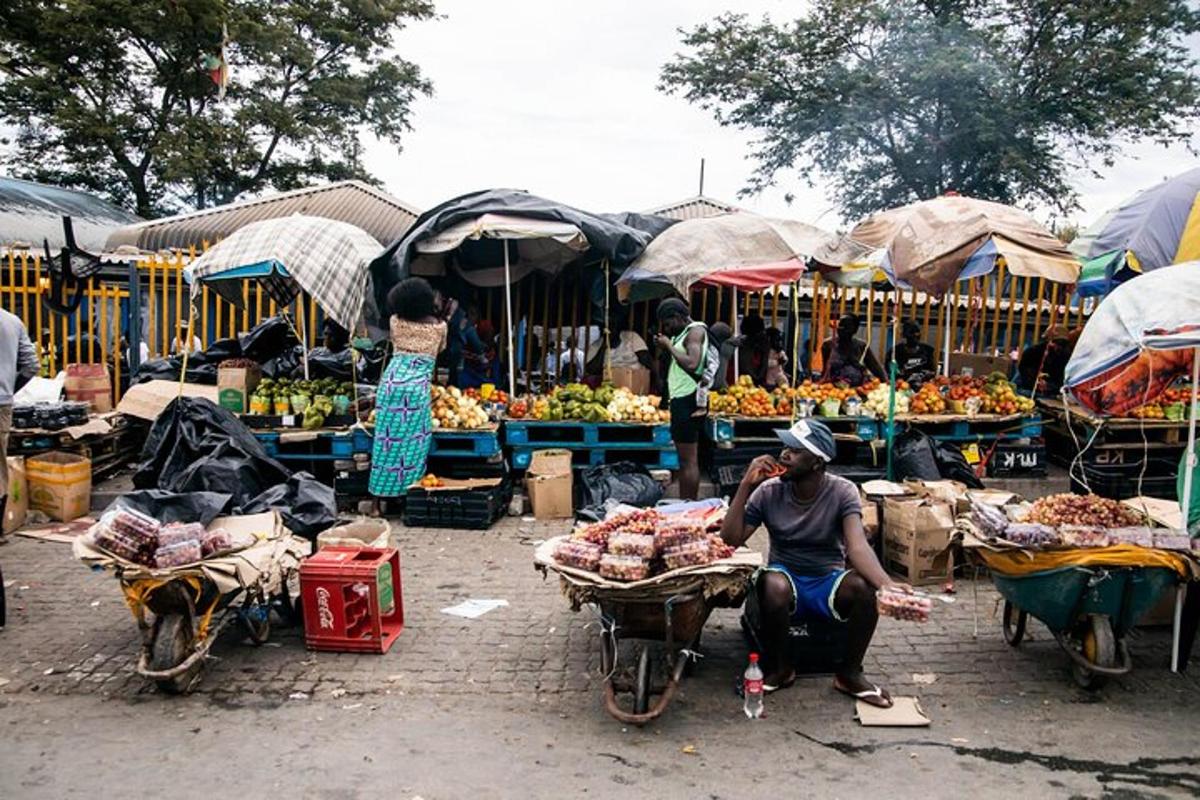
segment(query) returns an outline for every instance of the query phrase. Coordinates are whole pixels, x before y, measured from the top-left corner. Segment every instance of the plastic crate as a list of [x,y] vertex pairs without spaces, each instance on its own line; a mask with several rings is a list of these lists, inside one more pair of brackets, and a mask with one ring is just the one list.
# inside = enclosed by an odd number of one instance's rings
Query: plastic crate
[[538,450],[547,447],[571,448],[576,447],[602,447],[607,449],[630,448],[641,448],[670,445],[672,441],[668,424],[662,423],[654,424],[608,423],[521,421],[507,420],[504,427],[505,442],[510,445],[531,446]]
[[[1087,493],[1089,487],[1094,494],[1118,500],[1122,500],[1141,495],[1173,500],[1177,499],[1175,465],[1161,459],[1149,459],[1146,464],[1144,477],[1141,465],[1131,464],[1112,467],[1101,467],[1083,464],[1077,466],[1071,476],[1071,491],[1080,494]],[[1078,480],[1076,471],[1081,471],[1087,482],[1087,488]]]
[[987,464],[988,477],[1001,478],[1043,477],[1047,475],[1047,453],[1045,444],[1041,442],[1026,444],[1018,444],[1001,442],[996,447]]
[[306,644],[309,649],[329,651],[386,653],[403,629],[402,585],[398,550],[394,548],[350,548],[333,546],[323,549],[303,562],[300,569],[301,603],[303,611]]
[[496,486],[458,489],[449,488],[428,490],[417,486],[410,487],[406,495],[404,514],[404,525],[411,527],[430,527],[483,530],[488,528],[505,513],[512,496],[511,482],[502,481]]

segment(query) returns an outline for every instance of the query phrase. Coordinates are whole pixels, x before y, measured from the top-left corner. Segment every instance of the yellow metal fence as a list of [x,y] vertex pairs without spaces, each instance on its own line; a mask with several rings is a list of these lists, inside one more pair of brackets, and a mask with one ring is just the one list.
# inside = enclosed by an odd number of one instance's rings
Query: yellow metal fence
[[[135,304],[142,309],[139,329],[151,359],[173,353],[186,338],[197,338],[203,348],[222,338],[235,337],[283,311],[304,322],[310,343],[317,343],[322,315],[312,299],[302,295],[285,309],[279,308],[256,280],[242,280],[240,308],[203,286],[196,300],[194,326],[189,337],[182,334],[189,315],[190,288],[183,279],[183,269],[197,256],[197,249],[139,257],[136,266],[140,302],[132,303],[133,279],[117,275],[129,268],[113,265],[110,279],[89,279],[79,308],[68,316],[52,312],[43,302],[50,289],[50,278],[39,254],[11,249],[0,260],[0,304],[23,320],[36,346],[45,374],[54,374],[69,363],[109,363],[118,393],[128,364],[131,314]],[[817,350],[839,316],[852,311],[862,322],[860,333],[882,360],[892,343],[890,325],[894,315],[920,324],[923,338],[941,352],[948,322],[953,349],[974,353],[1007,353],[1037,341],[1051,325],[1080,326],[1096,305],[1072,300],[1067,288],[1039,280],[1013,279],[1002,270],[958,285],[947,295],[946,304],[917,292],[840,287],[815,276],[801,283],[795,303],[789,290],[736,294],[725,288],[695,287],[690,298],[693,317],[711,324],[722,320],[734,327],[738,318],[754,312],[785,333],[791,346],[793,308],[798,308],[799,346],[811,369],[817,367]],[[513,288],[513,318],[541,331],[548,340],[535,345],[535,336],[525,335],[518,361],[536,369],[547,351],[561,352],[572,329],[580,332],[579,346],[586,351],[601,323],[583,281],[534,275]],[[498,335],[499,356],[505,364],[508,325],[503,288],[479,290],[463,300],[474,304],[481,319],[491,320]],[[627,326],[647,339],[654,324],[655,302],[641,302],[630,307]]]

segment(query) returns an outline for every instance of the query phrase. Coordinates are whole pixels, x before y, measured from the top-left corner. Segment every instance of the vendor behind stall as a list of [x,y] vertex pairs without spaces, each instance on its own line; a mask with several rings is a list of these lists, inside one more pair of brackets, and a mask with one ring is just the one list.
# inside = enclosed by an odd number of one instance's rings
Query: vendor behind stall
[[678,298],[670,298],[661,302],[657,311],[657,319],[662,332],[655,339],[657,345],[669,355],[670,363],[667,373],[667,393],[669,400],[671,434],[680,458],[678,478],[681,499],[694,500],[698,498],[699,484],[698,443],[705,413],[699,406],[697,395],[700,379],[704,376],[706,355],[708,351],[707,331],[703,323],[691,320],[688,305]]
[[883,587],[912,591],[907,585],[895,583],[881,567],[865,536],[858,489],[852,482],[825,470],[837,451],[830,429],[817,420],[800,420],[788,430],[775,431],[784,446],[777,464],[787,470],[781,477],[768,478],[777,461],[769,456],[759,456],[750,465],[737,490],[722,525],[721,538],[732,547],[744,544],[760,526],[766,526],[770,547],[769,565],[757,575],[756,587],[761,613],[765,663],[764,689],[769,692],[789,686],[796,680],[794,666],[787,661],[787,641],[791,624],[814,620],[832,620],[849,626],[845,664],[832,683],[838,691],[884,709],[892,704],[889,694],[863,676],[863,658],[873,636],[878,616],[875,591]]
[[1075,345],[1083,329],[1082,327],[1070,330],[1055,326],[1047,330],[1044,338],[1022,352],[1017,365],[1017,388],[1027,391],[1036,389],[1038,394],[1057,396],[1062,388],[1066,366],[1074,350]]
[[737,368],[739,375],[749,375],[756,386],[766,386],[767,373],[769,368],[770,346],[763,318],[756,313],[751,312],[742,319]]
[[886,374],[878,359],[862,340],[855,337],[860,327],[857,315],[847,313],[838,320],[836,338],[826,340],[822,345],[822,361],[824,368],[821,378],[822,382],[844,383],[851,387],[858,387],[865,382],[869,373],[883,381],[887,380]]
[[620,305],[614,305],[610,312],[607,347],[603,336],[598,337],[589,344],[586,355],[586,375],[599,377],[604,374],[606,351],[611,353],[609,358],[612,368],[636,368],[640,366],[652,371],[654,367],[648,346],[642,336],[632,330],[627,330],[629,316],[627,307]]
[[936,374],[936,358],[934,348],[920,341],[921,327],[915,322],[910,320],[903,323],[902,329],[903,341],[888,351],[885,357],[885,363],[890,363],[894,356],[897,363],[898,377],[909,382],[924,380]]
[[399,282],[388,295],[388,306],[391,313],[390,330],[394,354],[382,377],[376,399],[376,422],[369,489],[376,498],[393,498],[401,495],[424,474],[432,437],[431,384],[438,353],[446,346],[447,323],[437,316],[433,289],[425,279],[413,277]]

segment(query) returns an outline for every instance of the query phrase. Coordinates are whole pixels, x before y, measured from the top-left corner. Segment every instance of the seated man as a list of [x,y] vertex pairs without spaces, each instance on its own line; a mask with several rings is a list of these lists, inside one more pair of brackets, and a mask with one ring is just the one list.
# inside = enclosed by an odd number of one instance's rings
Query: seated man
[[[786,644],[791,623],[817,618],[848,624],[848,639],[845,665],[832,682],[835,690],[880,707],[891,707],[890,695],[864,678],[862,662],[878,621],[875,591],[883,587],[911,591],[909,586],[894,582],[881,567],[864,534],[858,488],[850,481],[825,471],[836,452],[835,443],[829,428],[816,420],[799,420],[791,429],[776,432],[785,446],[777,462],[770,456],[759,456],[750,465],[736,493],[724,521],[721,536],[728,545],[740,546],[763,524],[768,530],[770,548],[769,565],[759,573],[756,585],[761,612],[764,652],[764,690],[769,692],[789,686],[795,681],[795,668],[787,661]],[[780,477],[769,477],[779,466],[786,470]]]

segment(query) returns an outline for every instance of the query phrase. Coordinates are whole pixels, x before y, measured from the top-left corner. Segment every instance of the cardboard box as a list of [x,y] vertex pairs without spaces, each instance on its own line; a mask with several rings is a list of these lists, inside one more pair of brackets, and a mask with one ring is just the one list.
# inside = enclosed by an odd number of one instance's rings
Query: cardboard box
[[950,580],[953,574],[953,556],[951,547],[954,537],[954,513],[951,505],[926,498],[902,500],[885,499],[883,503],[884,567],[901,579],[913,585],[935,584]]
[[262,378],[261,368],[256,365],[252,367],[219,367],[217,376],[218,398],[218,405],[236,414],[246,413],[249,409],[249,399]]
[[861,500],[862,510],[862,520],[865,533],[868,540],[872,541],[879,535],[880,529],[880,513],[878,504],[874,501],[862,496]]
[[92,410],[98,413],[105,413],[113,410],[112,385],[107,366],[102,364],[69,364],[66,368],[66,376],[64,384],[64,394],[68,401],[89,403]]
[[122,397],[117,409],[122,414],[154,422],[167,406],[179,396],[202,397],[216,404],[218,400],[218,387],[187,383],[180,385],[178,381],[162,380],[155,380],[132,386]]
[[536,450],[531,457],[531,462],[527,472],[527,489],[535,519],[541,520],[569,518],[573,516],[573,486],[572,455],[569,450]]
[[45,513],[54,520],[69,522],[87,514],[90,509],[91,479],[91,460],[73,453],[51,452],[43,455],[27,458],[26,471],[28,483],[29,507]]
[[21,457],[7,457],[7,464],[8,475],[7,500],[2,527],[4,533],[11,533],[24,525],[29,505],[25,459]]
[[641,365],[636,367],[615,367],[611,368],[613,386],[623,387],[638,395],[645,395],[650,393],[650,371]]
[[961,352],[951,352],[949,361],[951,375],[963,374],[965,367],[973,376],[982,378],[998,371],[1009,377],[1013,368],[1013,361],[1006,356],[996,356],[978,355]]

